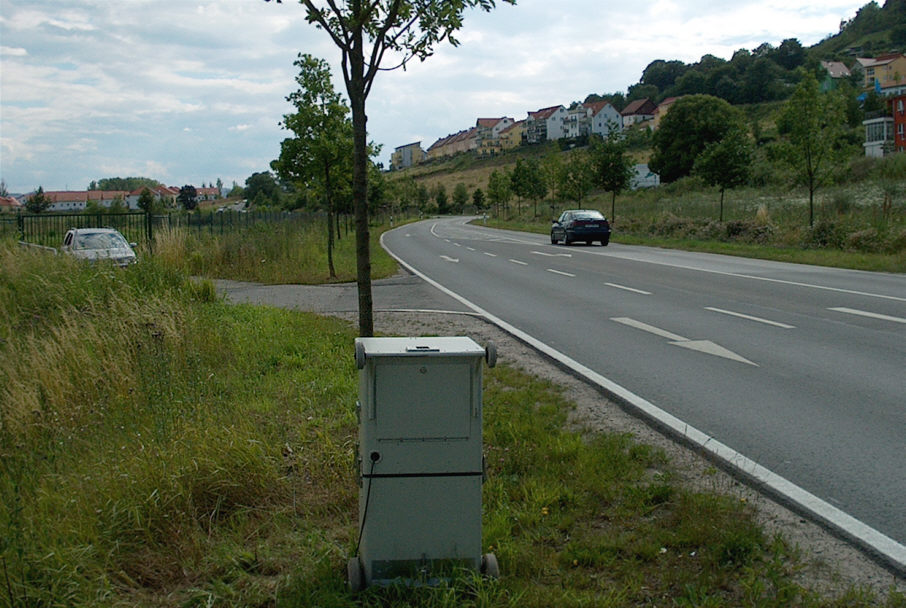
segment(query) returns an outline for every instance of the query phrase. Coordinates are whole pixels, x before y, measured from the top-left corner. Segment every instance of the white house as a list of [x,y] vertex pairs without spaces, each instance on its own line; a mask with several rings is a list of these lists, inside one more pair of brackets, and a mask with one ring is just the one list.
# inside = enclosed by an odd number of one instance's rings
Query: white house
[[604,138],[608,136],[612,130],[622,132],[622,117],[619,111],[613,105],[606,101],[601,101],[584,104],[590,110],[591,116],[591,133],[599,135]]
[[526,120],[524,130],[526,142],[530,144],[560,139],[565,136],[564,125],[568,112],[564,106],[560,105],[541,109],[535,112],[529,112]]

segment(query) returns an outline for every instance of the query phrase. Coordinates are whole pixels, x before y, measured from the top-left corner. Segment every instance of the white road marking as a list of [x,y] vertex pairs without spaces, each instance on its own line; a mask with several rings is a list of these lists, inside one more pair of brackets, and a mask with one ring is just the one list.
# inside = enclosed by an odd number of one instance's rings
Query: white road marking
[[446,261],[454,263],[459,263],[459,259],[458,258],[454,258],[444,255],[439,256]]
[[670,332],[631,318],[619,317],[610,320],[671,340],[669,344],[703,353],[724,358],[758,367],[758,365],[731,351],[715,343],[705,340],[691,340]]
[[576,275],[571,273],[560,271],[553,269],[548,268],[547,271],[553,273],[569,277],[575,277]]
[[463,246],[459,243],[454,243],[454,245],[458,247],[462,247]]
[[618,318],[613,318],[610,320],[651,333],[675,342],[679,342],[688,341],[688,339],[678,335],[630,318],[622,317]]
[[[478,306],[462,296],[437,282],[404,261],[388,249],[390,255],[411,272],[463,304],[510,334],[562,364],[601,388],[606,392],[636,408],[639,412],[656,420],[673,435],[692,443],[755,482],[789,499],[818,520],[857,540],[857,544],[869,547],[890,563],[901,569],[906,569],[906,546],[898,542],[754,461],[697,428],[670,414],[656,405],[575,360]],[[381,237],[382,246],[384,241],[385,232]]]
[[608,282],[604,284],[606,285],[615,288],[643,295],[652,295],[652,293],[650,292],[617,284]]
[[484,255],[491,257],[498,257],[497,254],[492,253],[488,252],[483,252]]
[[897,317],[876,313],[843,307],[835,307],[828,310],[849,314],[899,323],[906,324],[906,318]]
[[529,265],[525,262],[519,260],[513,259],[509,259],[510,262],[520,265],[526,266]]
[[[819,521],[856,540],[856,544],[866,546],[900,569],[906,569],[906,546],[898,542],[744,455],[613,381],[482,308],[424,274],[388,249],[390,255],[411,272],[517,338],[567,367],[613,396],[660,423],[671,435],[692,443],[753,481],[787,498]],[[387,232],[380,236],[382,246]]]
[[532,254],[544,256],[549,257],[572,257],[572,254],[566,253],[558,253],[554,254],[546,252],[538,251],[531,251]]
[[672,342],[669,344],[703,353],[712,355],[758,367],[758,365],[731,351],[717,344],[710,341],[704,340],[694,341],[688,340],[686,341],[680,341]]
[[476,251],[475,248],[467,246],[467,250],[472,251]]
[[748,315],[741,313],[726,310],[713,307],[705,307],[706,310],[749,320],[786,329],[793,329],[796,327],[794,326],[766,319]]

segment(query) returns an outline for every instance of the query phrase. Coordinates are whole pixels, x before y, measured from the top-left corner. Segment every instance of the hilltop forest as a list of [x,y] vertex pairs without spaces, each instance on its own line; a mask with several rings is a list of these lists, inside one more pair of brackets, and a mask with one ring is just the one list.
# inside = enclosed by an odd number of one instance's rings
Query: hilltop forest
[[[807,49],[795,38],[785,39],[777,48],[766,42],[752,50],[739,49],[729,61],[709,54],[690,65],[678,60],[654,60],[646,67],[639,82],[629,87],[628,93],[590,94],[585,102],[608,100],[619,110],[633,100],[647,98],[657,103],[667,98],[696,94],[707,94],[724,99],[734,105],[762,103],[787,99],[798,81],[797,69],[803,68],[823,78],[820,61],[841,61],[850,66],[856,56],[865,57],[891,52],[902,52],[906,47],[906,0],[888,0],[882,8],[874,1],[862,7],[852,19],[842,21],[838,33]],[[860,82],[856,79],[853,84],[857,87]]]

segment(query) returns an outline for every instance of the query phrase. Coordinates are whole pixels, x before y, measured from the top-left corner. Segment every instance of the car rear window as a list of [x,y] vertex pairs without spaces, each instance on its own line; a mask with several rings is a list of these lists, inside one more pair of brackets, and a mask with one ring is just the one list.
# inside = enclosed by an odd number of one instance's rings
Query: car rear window
[[574,215],[575,219],[585,219],[583,220],[593,219],[595,220],[604,219],[604,216],[600,212],[596,211],[584,211],[580,212],[576,212]]

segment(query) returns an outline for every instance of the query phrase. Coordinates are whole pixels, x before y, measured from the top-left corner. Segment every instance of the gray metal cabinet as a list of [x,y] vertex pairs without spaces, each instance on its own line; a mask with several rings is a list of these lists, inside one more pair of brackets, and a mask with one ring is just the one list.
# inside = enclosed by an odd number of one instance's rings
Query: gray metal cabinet
[[497,355],[492,344],[485,350],[468,337],[435,337],[427,338],[358,338],[355,344],[359,381],[358,417],[359,421],[358,465],[361,485],[359,504],[359,555],[348,562],[349,585],[351,589],[398,580],[428,582],[461,567],[482,570],[496,576],[497,566],[493,555],[481,555],[481,486],[483,478],[482,434],[482,361],[493,365]]

